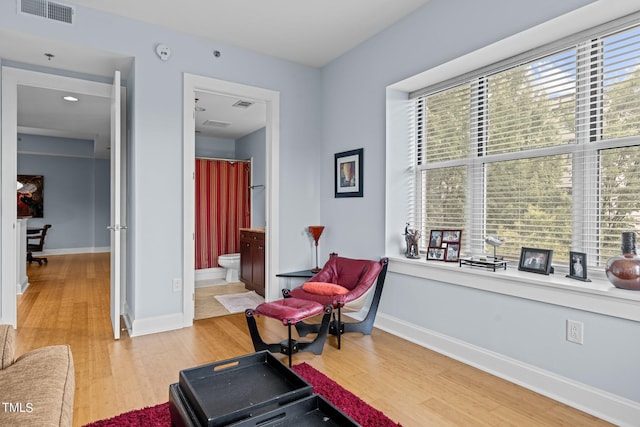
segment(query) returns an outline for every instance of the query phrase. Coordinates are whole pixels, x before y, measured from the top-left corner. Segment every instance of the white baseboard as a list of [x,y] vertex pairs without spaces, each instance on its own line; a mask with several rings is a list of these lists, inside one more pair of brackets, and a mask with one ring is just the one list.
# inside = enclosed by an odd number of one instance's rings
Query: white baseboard
[[125,301],[122,308],[121,315],[122,316],[129,336],[131,336],[133,326],[132,325],[132,321],[131,310],[127,302]]
[[136,319],[131,322],[130,333],[130,337],[134,337],[156,333],[179,329],[184,327],[183,313],[174,314],[142,319]]
[[226,268],[216,267],[215,268],[201,269],[195,270],[194,280],[197,281],[209,280],[220,279],[225,279],[226,275]]
[[378,312],[375,323],[375,327],[412,342],[487,372],[607,421],[620,426],[636,426],[640,417],[640,403],[622,397],[572,380],[470,344],[409,323],[389,315]]
[[16,288],[17,295],[21,295],[26,291],[30,284],[28,280],[25,281],[25,282],[17,284],[17,290]]
[[74,248],[67,248],[51,249],[47,249],[41,252],[34,252],[34,256],[60,255],[74,254],[93,253],[99,253],[110,252],[110,247],[108,246],[106,247],[96,247]]

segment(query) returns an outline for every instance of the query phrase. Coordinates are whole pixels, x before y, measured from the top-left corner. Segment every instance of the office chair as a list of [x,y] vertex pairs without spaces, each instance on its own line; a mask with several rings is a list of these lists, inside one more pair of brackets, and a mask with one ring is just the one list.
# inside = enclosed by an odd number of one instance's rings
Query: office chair
[[45,265],[49,260],[45,257],[37,257],[33,256],[32,252],[39,252],[43,251],[45,239],[48,229],[52,227],[50,224],[46,224],[41,228],[27,229],[27,261],[30,265],[34,261],[41,265],[44,261]]

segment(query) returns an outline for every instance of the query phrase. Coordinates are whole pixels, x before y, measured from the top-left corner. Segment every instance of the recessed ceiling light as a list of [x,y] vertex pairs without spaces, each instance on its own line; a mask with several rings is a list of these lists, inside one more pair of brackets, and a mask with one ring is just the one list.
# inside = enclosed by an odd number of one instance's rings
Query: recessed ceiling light
[[66,101],[73,102],[77,102],[78,100],[78,98],[71,96],[65,96],[62,98]]

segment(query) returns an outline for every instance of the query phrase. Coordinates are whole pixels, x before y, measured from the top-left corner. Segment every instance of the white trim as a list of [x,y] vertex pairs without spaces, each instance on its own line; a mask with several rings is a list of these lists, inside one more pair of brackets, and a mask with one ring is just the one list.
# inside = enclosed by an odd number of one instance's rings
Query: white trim
[[411,92],[423,88],[504,60],[522,53],[573,35],[577,33],[638,11],[638,0],[599,0],[585,6],[487,46],[432,68],[389,86],[393,89],[406,92]]
[[[201,269],[195,270],[195,282],[205,280],[224,279],[226,276],[226,269],[221,267],[214,267],[216,268]],[[198,287],[197,282],[195,287]]]
[[[173,330],[179,329],[183,328],[183,313],[176,313],[174,314],[166,315],[140,319],[134,319],[131,324],[130,337],[134,337]],[[125,319],[129,318],[128,314]]]
[[278,299],[279,288],[271,284],[278,283],[275,276],[279,265],[279,182],[280,96],[279,92],[257,87],[184,73],[183,112],[183,240],[183,328],[193,325],[194,311],[195,268],[194,237],[195,229],[194,200],[195,186],[195,137],[194,106],[195,92],[204,92],[224,94],[245,97],[259,101],[264,101],[266,105],[266,216],[265,292],[267,300]]
[[27,279],[25,282],[17,284],[16,291],[17,295],[22,295],[27,289],[30,285],[30,283]]
[[110,253],[110,247],[92,247],[70,248],[46,249],[40,252],[34,252],[34,256],[42,256],[53,255],[51,256],[60,255],[76,254],[95,253]]
[[[15,202],[15,177],[17,173],[17,87],[21,85],[62,90],[70,90],[76,93],[111,98],[112,85],[108,84],[63,76],[2,66],[2,72],[1,111],[2,137],[0,146],[2,166],[1,171],[1,206],[13,206]],[[16,211],[9,209],[3,209],[1,215],[0,268],[2,272],[0,278],[0,284],[2,295],[2,311],[0,315],[2,322],[17,327],[16,274],[15,268],[16,262],[15,246],[16,242],[15,230],[16,224]]]
[[604,279],[594,277],[592,282],[585,282],[569,279],[559,272],[550,276],[519,271],[515,267],[515,262],[506,270],[499,270],[495,272],[481,268],[461,266],[456,263],[447,263],[434,261],[414,260],[390,256],[388,271],[447,283],[453,286],[462,286],[547,303],[640,322],[640,293],[616,288]]
[[419,345],[430,349],[548,397],[620,426],[636,426],[640,416],[640,404],[627,399],[566,378],[553,373],[502,355],[406,322],[400,319],[379,312],[375,322],[375,327]]

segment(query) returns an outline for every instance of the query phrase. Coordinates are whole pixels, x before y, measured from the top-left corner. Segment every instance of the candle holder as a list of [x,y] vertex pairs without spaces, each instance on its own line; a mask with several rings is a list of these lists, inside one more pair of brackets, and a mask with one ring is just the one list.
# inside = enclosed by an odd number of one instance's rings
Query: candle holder
[[320,269],[318,265],[318,242],[321,235],[325,227],[323,226],[308,226],[308,230],[312,235],[314,239],[316,251],[316,267],[312,269],[311,270],[312,273],[316,273],[320,271]]

